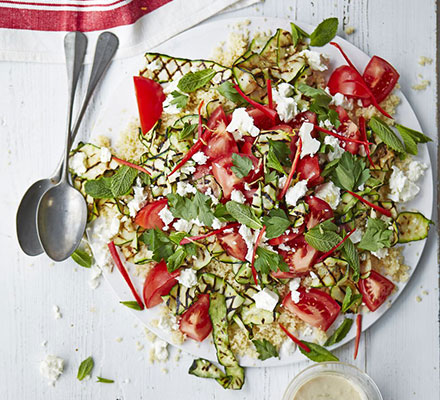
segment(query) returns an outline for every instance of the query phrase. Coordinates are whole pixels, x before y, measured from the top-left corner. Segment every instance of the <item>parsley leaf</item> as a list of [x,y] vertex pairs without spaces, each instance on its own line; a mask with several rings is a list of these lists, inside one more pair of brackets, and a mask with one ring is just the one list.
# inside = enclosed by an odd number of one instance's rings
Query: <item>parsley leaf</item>
[[120,305],[121,304],[129,308],[136,310],[142,310],[139,304],[135,301],[120,301]]
[[358,246],[359,248],[373,252],[385,247],[390,247],[393,234],[392,230],[389,230],[385,222],[380,219],[369,218],[367,224],[367,228]]
[[264,180],[265,184],[276,181],[277,177],[277,175],[275,171],[272,171],[268,173],[265,173]]
[[205,195],[198,191],[197,191],[193,199],[193,205],[195,214],[194,218],[198,218],[200,222],[207,226],[211,227],[214,219],[214,215],[210,207],[212,200],[209,196]]
[[307,352],[300,347],[299,348],[302,354],[313,361],[317,362],[332,361],[339,361],[339,359],[329,351],[320,345],[302,340],[301,342],[307,346],[310,350],[310,352]]
[[178,108],[183,109],[187,105],[189,98],[189,96],[182,93],[176,90],[170,93],[172,94],[173,98],[170,103],[172,105],[176,105]]
[[268,274],[271,270],[275,272],[279,270],[285,272],[289,271],[289,266],[285,262],[283,258],[279,254],[261,247],[258,247],[256,253],[256,257],[254,265],[255,269],[263,274]]
[[327,340],[323,345],[327,347],[339,342],[346,337],[352,326],[353,322],[353,320],[348,318],[345,318],[343,322],[341,324],[335,331]]
[[159,262],[163,259],[163,260],[167,261],[170,256],[174,253],[175,249],[175,245],[169,238],[165,233],[160,230],[156,229],[148,229],[140,236],[139,240],[146,244],[149,250],[153,252],[153,260]]
[[198,191],[197,192],[192,199],[175,194],[167,194],[169,208],[174,217],[184,219],[188,221],[198,218],[200,222],[207,226],[212,226],[214,218],[214,214],[210,207],[212,201],[210,197],[205,195]]
[[346,290],[346,292],[344,297],[342,305],[341,310],[344,313],[348,310],[353,306],[355,305],[359,306],[361,304],[362,300],[362,295],[360,294],[353,295],[353,291],[351,287],[347,285]]
[[358,187],[367,181],[370,176],[370,172],[363,160],[358,159],[349,152],[344,152],[341,157],[339,161],[337,166],[333,172],[332,177],[332,181],[338,186],[343,189],[353,191],[357,190]]
[[72,259],[79,265],[85,268],[91,268],[93,257],[88,253],[84,250],[80,249],[77,249],[71,256]]
[[301,39],[310,37],[311,36],[299,27],[293,23],[291,21],[290,26],[291,24],[291,31],[293,46],[296,47],[298,43]]
[[405,148],[408,153],[413,155],[417,155],[418,151],[417,146],[418,143],[426,143],[432,140],[427,136],[420,132],[411,129],[397,123],[395,126],[399,132],[404,142]]
[[339,114],[333,109],[329,109],[328,114],[328,118],[332,124],[337,130],[341,124],[339,117]]
[[266,227],[266,238],[270,239],[278,237],[283,234],[286,230],[291,224],[291,222],[285,213],[282,209],[273,209],[269,212],[269,216],[263,217],[263,222]]
[[384,122],[377,117],[373,117],[369,122],[370,127],[377,136],[388,146],[392,149],[400,153],[404,153],[405,149],[401,141],[389,126]]
[[137,176],[137,170],[126,165],[122,165],[112,177],[110,187],[113,194],[115,198],[123,196],[130,192],[134,181]]
[[252,342],[255,346],[258,353],[258,358],[261,360],[265,360],[272,357],[279,357],[278,353],[275,347],[272,343],[265,339],[261,339],[263,340],[253,340]]
[[195,72],[189,72],[182,77],[179,81],[177,86],[179,90],[185,93],[189,93],[193,92],[209,83],[214,76],[218,73],[212,68],[202,70]]
[[307,243],[319,251],[326,252],[330,250],[338,244],[342,239],[336,232],[337,226],[328,220],[317,225],[305,233],[304,237]]
[[93,361],[92,357],[88,357],[88,358],[81,362],[81,363],[78,370],[77,377],[78,380],[81,381],[87,376],[90,375],[94,365],[94,361]]
[[97,378],[97,382],[102,383],[114,383],[114,380],[101,377],[98,376]]
[[323,46],[328,43],[333,39],[336,34],[338,27],[338,19],[335,17],[325,19],[325,20],[321,22],[311,34],[310,36],[311,42],[310,40],[310,45],[319,47]]
[[226,98],[239,106],[243,106],[247,105],[247,101],[243,99],[243,98],[237,91],[234,87],[234,85],[229,81],[224,81],[217,89],[220,94]]
[[185,122],[183,128],[180,132],[179,135],[179,139],[182,140],[193,134],[196,129],[198,126],[198,124],[191,124],[187,122]]
[[315,88],[308,85],[304,83],[300,83],[295,87],[302,93],[307,97],[311,98],[314,100],[314,104],[316,104],[319,106],[324,107],[328,107],[329,103],[331,102],[332,98],[329,94],[322,89],[320,88]]
[[291,152],[288,146],[285,142],[281,141],[274,141],[270,139],[269,140],[269,144],[270,148],[281,164],[281,165],[286,166],[290,166],[291,164],[290,156]]
[[251,160],[249,157],[245,156],[241,156],[237,153],[233,153],[232,156],[233,165],[231,168],[232,172],[240,179],[244,178],[248,175],[251,170],[253,165]]
[[360,266],[359,255],[355,245],[352,242],[349,237],[344,243],[344,245],[342,249],[342,254],[344,259],[345,258],[353,270],[353,279],[356,283],[359,279],[360,273]]
[[261,229],[263,226],[261,222],[255,214],[253,210],[249,206],[233,201],[228,201],[226,204],[226,208],[230,215],[236,220],[240,223],[245,225],[252,229]]

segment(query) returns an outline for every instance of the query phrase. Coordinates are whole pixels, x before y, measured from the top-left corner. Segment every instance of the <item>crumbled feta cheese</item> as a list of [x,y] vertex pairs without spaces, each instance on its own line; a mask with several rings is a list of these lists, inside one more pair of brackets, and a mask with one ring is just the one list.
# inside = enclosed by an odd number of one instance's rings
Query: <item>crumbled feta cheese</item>
[[112,158],[112,155],[110,151],[107,147],[101,147],[100,152],[100,162],[105,162],[103,163],[110,162]]
[[178,232],[188,232],[190,231],[192,227],[192,223],[183,219],[178,219],[173,225],[174,229]]
[[166,361],[168,358],[169,353],[167,348],[168,346],[167,342],[158,338],[157,337],[153,343],[154,356],[156,360],[161,361]]
[[316,189],[315,196],[328,203],[332,209],[336,209],[341,200],[340,193],[341,189],[335,185],[332,181],[319,185]]
[[241,225],[238,232],[242,237],[246,244],[248,250],[246,255],[245,258],[247,261],[252,262],[252,257],[254,244],[259,232],[260,231],[256,231],[254,235],[251,230],[251,229],[244,225]]
[[200,227],[204,227],[206,225],[204,224],[200,221],[198,217],[194,219],[193,220],[192,218],[190,222]]
[[235,201],[241,204],[243,204],[244,203],[246,199],[244,195],[241,191],[234,189],[231,193],[231,200]]
[[212,227],[214,229],[219,229],[223,227],[224,225],[225,227],[225,223],[221,222],[218,218],[214,218],[213,220]]
[[359,243],[362,239],[364,233],[362,229],[358,227],[357,227],[355,231],[351,234],[350,239],[354,244]]
[[324,137],[324,144],[332,146],[333,150],[334,151],[330,151],[327,155],[329,161],[332,161],[336,159],[339,159],[345,151],[340,145],[339,139],[335,137],[328,135]]
[[289,289],[291,294],[291,298],[292,300],[295,304],[299,302],[300,296],[300,292],[298,292],[298,288],[300,287],[301,279],[299,278],[294,278],[290,280],[289,285]]
[[412,160],[409,164],[407,168],[408,170],[407,175],[408,179],[412,181],[412,182],[416,182],[422,175],[423,177],[424,171],[429,167],[424,163],[416,160]]
[[218,198],[215,196],[214,195],[211,187],[208,187],[208,188],[204,194],[210,197],[213,205],[217,205],[219,202]]
[[196,168],[192,165],[193,164],[188,162],[183,166],[182,165],[181,170],[180,168],[181,173],[188,175],[192,175],[196,170]]
[[286,83],[279,84],[277,89],[272,89],[273,100],[276,104],[276,109],[281,121],[286,122],[291,121],[298,112],[297,104],[295,100],[292,96],[294,94],[293,87]]
[[333,97],[331,102],[329,103],[337,106],[341,106],[345,109],[348,110],[352,110],[353,108],[353,100],[351,99],[349,99],[342,94],[340,93],[336,93]]
[[260,130],[254,125],[254,121],[252,117],[247,113],[245,108],[236,108],[233,112],[231,121],[225,130],[232,133],[236,141],[240,140],[245,133],[249,133],[252,137],[256,137],[259,134]]
[[190,288],[196,285],[197,283],[197,276],[196,271],[191,268],[181,269],[180,275],[175,279],[177,279],[179,283],[188,288]]
[[70,159],[69,164],[70,169],[72,169],[75,174],[80,175],[86,172],[87,171],[86,154],[80,151],[79,151],[74,154],[72,158]]
[[312,336],[314,332],[313,331],[312,327],[310,326],[308,326],[304,329],[303,334],[305,336]]
[[278,184],[278,188],[282,189],[282,187],[283,189],[287,180],[287,176],[285,175],[284,175],[280,178],[279,179]]
[[138,211],[145,205],[147,198],[147,196],[146,192],[141,184],[139,180],[137,180],[135,186],[133,186],[134,195],[133,199],[128,202],[127,204],[129,211],[129,213],[131,217],[135,217]]
[[61,358],[54,355],[48,355],[45,360],[41,361],[40,366],[40,372],[44,377],[48,379],[50,385],[54,386],[56,381],[63,372],[64,366],[64,360]]
[[61,319],[62,317],[62,313],[61,315],[59,306],[55,305],[54,305],[52,309],[53,309],[54,317],[56,319]]
[[392,166],[393,171],[390,177],[389,181],[389,185],[391,192],[389,195],[390,199],[396,202],[405,202],[413,199],[419,192],[420,188],[405,175],[403,171],[396,166]]
[[290,206],[296,206],[298,200],[304,196],[306,194],[307,190],[307,180],[302,180],[298,182],[297,182],[294,186],[289,188],[287,191],[285,196],[286,204]]
[[252,297],[255,302],[257,308],[265,310],[272,312],[277,304],[279,299],[279,296],[274,292],[267,288],[263,288],[265,289],[261,290],[252,296]]
[[180,76],[179,78],[175,79],[168,83],[164,89],[163,90],[166,95],[167,93],[167,97],[163,103],[163,108],[166,113],[171,114],[177,114],[181,112],[181,108],[177,107],[177,104],[171,104],[171,102],[175,99],[171,92],[178,92],[187,95],[183,93],[178,89],[178,84],[181,78]]
[[174,216],[173,215],[170,211],[167,205],[158,212],[158,215],[163,222],[165,226],[167,226],[174,220]]
[[172,331],[176,331],[179,327],[176,316],[170,313],[165,313],[167,314],[162,314],[159,319],[158,326],[158,328],[167,333],[171,334]]
[[196,152],[192,157],[192,158],[197,164],[202,165],[206,164],[208,158],[204,152],[200,151],[198,152]]
[[299,131],[299,135],[302,141],[302,146],[300,158],[304,158],[307,154],[312,156],[320,149],[321,143],[310,135],[314,128],[313,124],[308,122],[304,122],[301,127]]
[[385,258],[388,254],[388,248],[381,248],[374,252],[371,252],[373,255],[379,259],[381,259]]
[[281,243],[278,247],[279,250],[290,252],[294,249],[293,248],[283,243]]
[[304,50],[299,53],[299,56],[303,56],[306,60],[312,70],[320,71],[324,71],[328,69],[327,64],[328,60],[328,56],[324,54],[314,51],[308,50]]
[[325,128],[329,130],[333,129],[334,125],[332,123],[329,119],[325,119],[324,121],[320,121],[319,124],[320,127]]
[[121,220],[120,222],[120,216],[118,215],[112,218],[109,229],[108,235],[110,239],[117,235],[119,232]]
[[291,339],[288,339],[282,342],[279,353],[281,359],[287,358],[291,356],[295,353],[296,349],[296,345],[295,344]]
[[177,186],[176,193],[183,197],[184,196],[187,194],[191,194],[191,193],[195,194],[197,191],[197,189],[191,184],[187,182],[183,181],[179,181],[178,183],[177,181]]

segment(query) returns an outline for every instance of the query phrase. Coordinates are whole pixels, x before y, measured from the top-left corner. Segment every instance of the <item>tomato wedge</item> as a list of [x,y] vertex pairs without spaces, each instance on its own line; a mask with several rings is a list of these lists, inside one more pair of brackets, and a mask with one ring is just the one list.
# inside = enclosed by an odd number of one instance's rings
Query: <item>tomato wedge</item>
[[146,229],[155,229],[153,228],[161,229],[165,226],[161,218],[160,219],[159,213],[167,204],[168,200],[165,198],[160,200],[155,201],[144,206],[137,214],[135,218],[135,222],[140,226]]
[[254,125],[260,129],[261,130],[265,130],[269,129],[274,125],[274,121],[265,114],[260,110],[253,108],[255,109],[248,109],[246,110],[248,114],[252,117],[254,121]]
[[289,292],[285,297],[282,304],[287,310],[295,315],[308,324],[326,331],[333,324],[339,313],[341,308],[337,302],[328,294],[315,288],[305,289],[301,287],[297,290],[300,294],[299,303],[294,303]]
[[365,69],[363,73],[363,79],[371,90],[378,103],[382,102],[391,92],[394,88],[400,76],[393,66],[385,60],[377,56],[373,56]]
[[238,153],[238,147],[236,142],[232,134],[226,131],[226,124],[222,121],[218,121],[216,129],[208,141],[207,145],[203,146],[201,151],[205,153],[208,158],[212,160],[220,157],[229,155],[232,153]]
[[293,230],[289,230],[285,233],[275,238],[269,240],[268,243],[272,246],[276,246],[281,244],[286,243],[298,237],[303,233],[305,228],[304,225],[302,225],[294,231]]
[[209,314],[209,308],[210,300],[208,294],[200,294],[197,301],[191,305],[189,309],[183,313],[179,325],[180,331],[196,341],[201,342],[208,336],[212,329],[212,325]]
[[321,183],[325,180],[321,175],[321,168],[319,164],[319,159],[318,155],[311,156],[309,155],[299,160],[297,168],[297,172],[299,175],[299,179],[303,180],[304,179],[308,179],[307,186],[312,187]]
[[173,286],[179,282],[175,279],[180,273],[179,269],[169,274],[165,261],[162,261],[150,270],[144,282],[143,293],[144,303],[147,308],[151,308],[161,303],[162,301],[162,296],[167,295]]
[[307,228],[310,229],[322,222],[333,217],[333,211],[328,203],[321,199],[317,197],[313,196],[309,196],[304,199],[309,206],[309,211],[307,224]]
[[221,105],[219,105],[211,114],[209,118],[207,123],[207,127],[212,130],[215,130],[219,124],[223,122],[225,126],[228,124],[228,120],[226,115]]
[[364,301],[370,311],[375,311],[384,303],[387,298],[392,292],[395,286],[392,282],[377,272],[372,270],[368,278],[360,280],[358,285]]
[[237,232],[239,231],[235,228],[230,232],[226,232],[224,231],[216,235],[221,245],[225,250],[227,254],[238,259],[242,261],[246,261],[246,257],[248,250],[247,245],[242,236]]
[[159,119],[163,111],[163,103],[166,97],[160,84],[150,79],[140,76],[133,76],[137,101],[142,132],[144,135],[149,132]]

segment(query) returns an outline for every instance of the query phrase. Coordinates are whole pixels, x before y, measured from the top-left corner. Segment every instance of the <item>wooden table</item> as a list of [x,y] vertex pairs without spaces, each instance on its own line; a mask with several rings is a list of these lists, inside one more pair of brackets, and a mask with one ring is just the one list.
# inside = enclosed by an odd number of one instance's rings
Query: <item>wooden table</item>
[[[3,144],[0,148],[0,172],[2,188],[0,199],[0,240],[2,252],[2,273],[0,277],[0,314],[2,318],[0,333],[0,398],[9,400],[54,399],[279,399],[288,383],[307,363],[268,369],[250,369],[246,372],[247,382],[241,392],[226,392],[214,382],[200,380],[186,374],[193,357],[182,354],[180,361],[175,361],[176,350],[172,348],[169,362],[153,365],[148,362],[149,345],[142,327],[131,313],[119,305],[110,288],[104,282],[96,291],[88,287],[89,273],[70,261],[55,265],[44,256],[29,258],[20,251],[15,236],[15,214],[19,200],[27,187],[38,178],[48,176],[56,164],[64,142],[66,80],[64,65],[51,65],[16,63],[0,63],[0,135]],[[327,16],[338,16],[343,25],[356,27],[355,33],[349,36],[340,29],[340,34],[368,53],[381,55],[395,65],[401,74],[400,86],[416,111],[423,128],[435,141],[428,146],[435,166],[437,141],[436,64],[436,7],[434,1],[424,0],[268,0],[263,4],[231,14],[235,16],[261,15],[288,18],[316,24]],[[368,372],[378,384],[386,400],[439,399],[438,266],[436,256],[436,236],[433,230],[416,272],[411,281],[390,312],[362,337],[359,358],[354,364]],[[86,138],[100,109],[112,91],[112,84],[138,67],[134,58],[113,63],[83,125],[82,136]],[[65,372],[54,387],[49,387],[38,371],[39,363],[47,353],[59,355],[66,360]],[[92,380],[80,382],[75,379],[79,362],[90,355],[94,356],[95,364]],[[335,352],[341,360],[352,363],[353,342]],[[425,91],[414,91],[411,87],[418,79],[418,73],[432,82]],[[433,64],[424,67],[418,64],[419,55],[434,58]],[[99,384],[94,382],[97,375],[114,379],[115,384]],[[52,305],[59,305],[62,319],[54,319]],[[47,339],[47,346],[40,345]]]

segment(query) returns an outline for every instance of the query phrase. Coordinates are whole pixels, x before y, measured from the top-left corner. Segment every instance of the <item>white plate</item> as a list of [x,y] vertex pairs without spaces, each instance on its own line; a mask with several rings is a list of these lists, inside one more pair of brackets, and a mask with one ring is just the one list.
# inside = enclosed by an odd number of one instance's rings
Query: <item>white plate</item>
[[[156,48],[155,51],[178,57],[193,58],[208,58],[219,41],[226,40],[232,27],[243,18],[233,18],[206,23],[198,26],[179,35]],[[93,131],[92,137],[98,135],[108,135],[115,143],[119,132],[125,129],[130,121],[138,115],[133,86],[132,77],[128,76],[120,83],[111,99],[101,115]],[[431,217],[433,201],[433,185],[430,159],[426,146],[420,146],[420,152],[418,158],[430,166],[424,176],[419,182],[421,192],[416,200],[406,204],[407,209],[418,208],[427,218]],[[396,91],[402,101],[397,110],[396,119],[402,124],[417,130],[421,130],[415,114],[402,92]],[[215,361],[216,357],[212,339],[200,344],[188,339],[182,346],[177,346],[197,357],[202,357]],[[367,329],[384,314],[404,289],[407,283],[397,283],[398,289],[383,306],[373,313],[366,313],[363,318],[362,329]],[[135,315],[151,330],[160,337],[172,344],[170,335],[151,324],[154,319],[158,319],[160,306],[142,312],[134,311]],[[289,21],[275,18],[257,18],[249,18],[252,22],[249,27],[250,31],[283,28],[290,31]],[[280,360],[272,358],[265,361],[256,360],[246,357],[240,360],[242,366],[276,366],[300,361],[304,359],[298,350],[293,355]],[[421,256],[426,241],[419,241],[406,246],[403,252],[405,263],[411,267],[410,275],[412,275]],[[112,287],[120,300],[133,299],[129,289],[116,269],[114,273],[105,273],[105,277]],[[370,57],[344,39],[336,38],[356,66],[362,71],[368,62]],[[345,63],[339,52],[332,46],[328,45],[317,50],[330,55],[331,63],[330,70]],[[341,346],[356,337],[353,328],[343,341],[334,346],[334,348]],[[140,279],[132,279],[138,291],[142,294],[142,283]],[[308,24],[298,23],[305,30],[311,32],[314,28]],[[139,57],[139,70],[145,64],[144,59]],[[337,327],[339,319],[332,326]],[[405,67],[397,65],[397,70]],[[130,270],[134,266],[128,266]],[[381,55],[386,58],[386,54]]]

